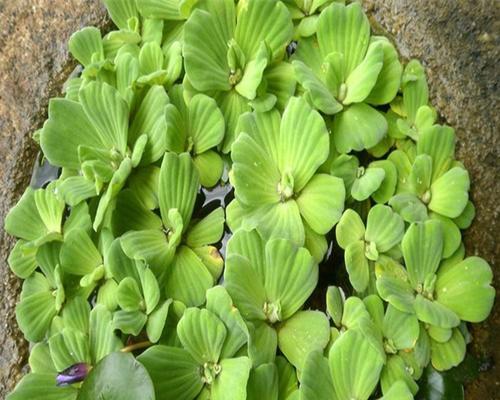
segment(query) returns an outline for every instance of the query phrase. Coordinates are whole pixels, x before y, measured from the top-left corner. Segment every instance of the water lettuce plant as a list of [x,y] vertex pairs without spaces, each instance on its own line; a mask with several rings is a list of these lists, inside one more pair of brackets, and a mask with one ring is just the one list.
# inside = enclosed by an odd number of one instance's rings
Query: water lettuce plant
[[403,66],[393,45],[384,37],[371,35],[369,22],[359,3],[333,0],[103,0],[116,29],[103,36],[98,28],[86,27],[71,36],[68,49],[83,68],[66,83],[64,96],[50,100],[47,122],[33,136],[40,145],[44,162],[58,169],[58,177],[46,185],[29,187],[5,218],[5,230],[18,239],[7,259],[12,272],[24,281],[15,313],[20,330],[30,343],[29,370],[6,399],[10,400],[93,400],[99,398],[131,400],[350,400],[409,400],[420,397],[424,386],[447,379],[442,373],[462,363],[470,337],[468,326],[488,318],[494,301],[491,266],[479,256],[467,256],[460,232],[471,225],[476,211],[469,197],[470,179],[465,166],[455,159],[456,135],[451,127],[438,123],[437,113],[430,103],[424,67],[415,59]]

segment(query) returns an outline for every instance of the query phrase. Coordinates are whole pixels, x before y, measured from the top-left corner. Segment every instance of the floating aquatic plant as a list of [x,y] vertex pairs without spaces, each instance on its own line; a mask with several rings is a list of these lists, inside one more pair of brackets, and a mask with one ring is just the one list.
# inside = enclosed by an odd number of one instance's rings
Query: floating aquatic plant
[[455,134],[452,128],[438,123],[436,111],[430,103],[425,71],[417,60],[410,60],[403,69],[394,46],[386,38],[371,35],[369,23],[358,2],[324,0],[104,0],[104,4],[117,28],[103,36],[97,28],[86,27],[71,36],[68,49],[84,69],[65,84],[65,96],[50,101],[48,121],[35,135],[46,161],[59,168],[59,177],[43,188],[28,188],[5,219],[5,231],[18,238],[8,260],[12,272],[24,280],[16,312],[19,328],[31,343],[29,370],[7,400],[93,400],[99,398],[189,400],[197,399],[412,400],[424,385],[462,362],[469,341],[468,324],[483,321],[491,311],[495,295],[490,265],[478,256],[467,257],[460,232],[472,223],[475,211],[469,196],[469,174],[455,156]]

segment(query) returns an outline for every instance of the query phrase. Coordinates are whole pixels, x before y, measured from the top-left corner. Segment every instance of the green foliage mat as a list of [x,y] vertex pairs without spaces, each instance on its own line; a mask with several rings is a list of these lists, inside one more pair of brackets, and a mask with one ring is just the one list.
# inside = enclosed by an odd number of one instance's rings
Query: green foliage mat
[[87,27],[73,34],[68,50],[84,66],[81,75],[66,82],[65,96],[50,100],[48,119],[34,137],[41,147],[44,163],[58,168],[57,177],[42,187],[29,187],[5,220],[5,230],[19,239],[8,260],[13,273],[24,280],[16,314],[19,327],[31,345],[30,370],[7,399],[281,400],[462,399],[464,389],[450,373],[440,374],[462,363],[470,337],[466,325],[486,319],[494,302],[491,267],[481,257],[466,257],[460,234],[474,219],[474,207],[469,198],[469,174],[456,158],[454,129],[439,123],[435,109],[430,104],[424,69],[416,59],[403,66],[391,41],[371,34],[369,22],[359,3],[321,0],[103,0],[117,29],[103,36],[97,28]]

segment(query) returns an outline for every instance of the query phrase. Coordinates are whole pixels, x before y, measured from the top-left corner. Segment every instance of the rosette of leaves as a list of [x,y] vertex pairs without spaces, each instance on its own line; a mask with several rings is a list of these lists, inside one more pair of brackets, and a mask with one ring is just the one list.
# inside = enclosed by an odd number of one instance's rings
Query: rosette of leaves
[[277,111],[266,113],[250,113],[242,116],[239,125],[240,133],[232,148],[231,156],[233,163],[231,177],[231,181],[235,189],[235,200],[230,207],[228,219],[228,223],[233,231],[239,226],[255,227],[264,238],[277,237],[288,238],[301,247],[305,244],[318,261],[322,259],[327,247],[324,235],[329,232],[339,219],[344,206],[345,190],[342,180],[328,174],[318,173],[318,169],[328,157],[329,143],[328,133],[323,118],[301,98],[291,98],[281,119]]
[[347,209],[342,216],[336,228],[336,240],[340,247],[345,250],[344,259],[350,282],[355,290],[359,292],[365,291],[374,280],[374,264],[383,253],[391,253],[399,245],[404,234],[404,220],[389,207],[380,204],[371,208],[367,216],[366,228],[358,213],[351,209]]
[[214,99],[202,94],[197,94],[186,103],[182,85],[176,85],[169,91],[171,103],[166,107],[167,135],[166,150],[178,153],[187,152],[192,155],[194,164],[198,172],[201,185],[207,187],[214,187],[222,175],[224,164],[221,156],[217,153],[216,148],[222,141],[225,129],[224,118]]
[[299,311],[316,286],[318,278],[318,266],[306,248],[298,248],[289,240],[276,238],[266,241],[254,230],[248,231],[240,229],[228,240],[227,257],[224,275],[224,285],[243,317],[253,325],[250,330],[249,354],[255,366],[274,361],[277,346],[295,368],[301,369],[306,355],[314,349],[324,349],[330,337],[328,322],[324,314],[317,311]]
[[389,135],[396,139],[401,139],[410,138],[417,142],[421,131],[434,125],[437,117],[435,109],[428,104],[428,88],[424,69],[418,60],[411,60],[406,66],[403,73],[401,83],[401,88],[402,96],[398,96],[391,104],[391,108],[386,114],[389,124]]
[[435,125],[422,131],[417,144],[415,148],[408,152],[401,150],[394,151],[389,157],[398,170],[398,183],[395,196],[390,199],[389,204],[408,222],[420,222],[429,219],[439,220],[442,224],[445,234],[444,258],[448,257],[455,252],[460,244],[461,238],[459,228],[465,228],[469,226],[474,216],[474,207],[468,200],[468,193],[470,185],[468,172],[461,164],[454,161],[455,135],[452,128],[444,126]]
[[[271,109],[277,102],[283,107],[296,88],[291,65],[279,62],[283,59],[286,46],[292,38],[293,26],[289,13],[284,4],[276,0],[248,0],[238,3],[238,9],[233,0],[217,0],[195,9],[185,24],[183,53],[186,73],[185,86],[191,86],[194,92],[208,93],[218,101],[225,119],[227,129],[222,149],[226,154],[235,138],[236,125],[239,116],[253,107],[265,111]],[[206,42],[199,39],[206,38]]]
[[[432,349],[431,360],[434,367],[438,370],[445,370],[457,365],[462,361],[465,354],[465,343],[463,335],[459,330],[460,321],[479,322],[485,319],[491,310],[495,294],[493,287],[491,287],[492,275],[491,269],[487,262],[478,257],[469,257],[464,260],[461,252],[448,260],[441,262],[443,250],[443,232],[439,221],[430,220],[425,222],[412,224],[403,238],[402,249],[406,269],[394,262],[384,262],[377,270],[377,288],[380,296],[400,311],[415,314],[418,319],[429,327],[427,338],[423,338],[429,351]],[[462,301],[467,298],[475,298],[473,303]]]
[[143,261],[151,268],[159,283],[160,287],[165,288],[167,296],[181,301],[188,306],[201,305],[204,301],[206,290],[212,287],[222,272],[222,260],[217,250],[212,244],[218,242],[222,236],[224,224],[224,212],[220,207],[200,220],[192,220],[193,210],[199,187],[199,178],[193,162],[189,154],[166,153],[162,163],[158,186],[158,198],[160,217],[143,204],[132,191],[124,191],[122,198],[118,200],[112,219],[113,228],[117,237],[123,233],[120,239],[122,249],[127,256],[133,259]]
[[[91,310],[90,305],[85,299],[77,296],[69,300],[59,316],[55,318],[51,328],[51,334],[49,340],[35,344],[31,350],[29,359],[30,373],[23,377],[14,390],[7,398],[11,400],[35,398],[33,399],[51,398],[62,399],[75,399],[78,393],[78,385],[72,385],[85,379],[92,366],[96,364],[108,354],[121,348],[123,344],[114,333],[111,321],[111,313],[102,305],[98,305]],[[56,386],[57,381],[62,387]]]
[[353,199],[357,201],[364,201],[371,197],[378,203],[384,204],[392,198],[396,189],[397,181],[397,170],[393,163],[389,160],[377,160],[373,161],[366,167],[360,166],[358,158],[354,155],[341,154],[332,160],[330,167],[330,171],[331,175],[342,178],[346,187],[347,199]]
[[321,11],[333,2],[345,3],[345,0],[282,0],[289,10],[295,25],[295,31],[294,38],[299,39],[302,37],[308,37],[313,35],[316,31],[317,20]]
[[298,81],[303,88],[305,96],[315,108],[328,115],[335,115],[332,126],[335,146],[340,153],[348,153],[352,150],[360,151],[377,145],[387,134],[388,125],[384,116],[373,107],[391,102],[396,95],[399,88],[402,69],[396,51],[390,42],[382,37],[370,37],[370,28],[368,20],[359,3],[355,2],[347,6],[334,3],[322,11],[317,23],[317,36],[300,41],[293,63]]
[[[79,102],[65,99],[52,99],[49,105],[49,118],[44,125],[40,135],[40,143],[45,156],[54,165],[71,170],[81,171],[81,175],[71,176],[61,182],[59,189],[68,204],[73,205],[88,198],[93,197],[100,193],[104,184],[108,184],[105,193],[101,196],[94,221],[94,229],[99,228],[110,203],[124,185],[133,167],[138,166],[141,160],[151,162],[160,158],[164,151],[165,140],[154,140],[163,134],[165,125],[157,124],[158,111],[163,114],[168,98],[162,87],[150,90],[144,100],[142,112],[138,110],[129,129],[129,109],[126,102],[115,88],[105,83],[91,82],[79,90]],[[150,107],[154,101],[157,107]],[[146,129],[156,127],[152,130]]]
[[137,358],[146,367],[154,383],[157,400],[191,400],[200,396],[208,396],[212,399],[246,399],[247,383],[252,365],[250,359],[246,356],[241,356],[236,353],[246,342],[247,338],[246,327],[238,311],[232,307],[231,300],[223,288],[217,287],[207,292],[207,309],[188,308],[177,325],[177,334],[182,347],[174,347],[159,345],[151,347]]

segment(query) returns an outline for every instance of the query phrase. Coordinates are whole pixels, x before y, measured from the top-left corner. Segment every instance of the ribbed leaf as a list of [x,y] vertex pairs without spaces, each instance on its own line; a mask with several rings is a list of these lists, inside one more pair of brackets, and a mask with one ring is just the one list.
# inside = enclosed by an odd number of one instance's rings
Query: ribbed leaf
[[97,194],[96,187],[95,183],[87,179],[83,176],[72,176],[65,179],[59,183],[57,188],[58,192],[63,200],[70,206],[75,206],[83,201],[96,196]]
[[132,0],[103,0],[103,2],[106,7],[111,18],[115,24],[119,29],[128,29],[128,21],[130,18],[137,17],[136,1]]
[[303,370],[305,361],[308,354],[315,350],[322,351],[326,346],[330,338],[330,330],[328,320],[324,313],[317,311],[299,311],[292,317],[278,326],[278,344],[280,349],[290,362],[293,365],[299,370]]
[[55,299],[51,292],[47,291],[41,291],[22,298],[16,307],[16,319],[26,339],[33,342],[39,342],[44,338],[53,318],[57,314],[55,303]]
[[90,348],[93,364],[95,364],[107,355],[122,348],[123,345],[114,332],[111,312],[102,305],[96,305],[90,313],[89,328]]
[[404,222],[400,216],[392,211],[390,207],[382,205],[377,205],[370,209],[367,220],[367,227],[365,236],[366,242],[375,242],[378,252],[382,253],[387,251],[396,245],[399,244],[404,234]]
[[466,344],[463,336],[458,328],[453,329],[453,334],[450,340],[445,343],[440,343],[435,341],[431,341],[431,350],[432,354],[431,359],[432,365],[436,370],[441,371],[447,370],[460,364],[464,359],[466,351]]
[[25,279],[29,277],[37,267],[36,259],[35,257],[38,249],[35,247],[31,247],[25,246],[26,241],[22,240],[17,241],[8,258],[8,263],[11,270],[14,274],[23,279]]
[[196,155],[192,158],[196,169],[199,175],[200,183],[203,186],[207,188],[211,188],[217,185],[221,178],[224,170],[224,162],[219,153],[213,150],[209,150],[201,154]]
[[238,119],[243,113],[251,111],[251,107],[248,103],[248,100],[232,89],[230,92],[222,92],[215,97],[224,116],[226,128],[226,132],[224,138],[222,148],[222,153],[227,153],[231,150],[231,146],[236,138]]
[[118,288],[117,294],[116,294],[118,303],[121,308],[126,311],[136,311],[144,308],[144,300],[139,286],[137,282],[131,277],[127,277],[120,281]]
[[148,316],[148,320],[146,326],[146,330],[148,338],[153,344],[159,341],[163,332],[165,328],[167,318],[172,300],[167,300],[160,305]]
[[332,128],[335,145],[338,151],[342,153],[348,153],[352,150],[359,151],[373,147],[383,139],[387,132],[388,127],[387,122],[382,114],[367,104],[362,103],[358,103],[350,106],[340,113],[335,116],[334,122]]
[[260,365],[273,362],[275,360],[278,340],[276,330],[265,322],[259,321],[255,321],[255,322],[247,324],[249,333],[248,340],[248,355],[252,361],[254,367],[260,366]]
[[419,137],[417,144],[417,154],[427,154],[432,157],[432,174],[431,183],[436,180],[447,171],[448,171],[454,159],[455,153],[455,144],[456,138],[453,128],[446,126],[434,125],[421,131]]
[[137,358],[145,367],[149,374],[153,382],[157,400],[193,400],[201,390],[203,386],[199,373],[199,365],[190,355],[187,351],[181,348],[171,347],[159,345],[149,348]]
[[381,168],[370,167],[365,170],[363,175],[358,178],[354,180],[351,190],[351,194],[354,199],[358,201],[363,201],[367,199],[374,193],[379,189],[385,177],[385,170]]
[[410,393],[414,393],[415,395],[419,388],[419,387],[412,377],[411,370],[405,363],[405,361],[398,355],[392,355],[388,357],[387,362],[383,369],[380,377],[382,390],[384,394],[389,392],[390,390],[397,382],[402,381],[404,382],[406,387],[410,389]]
[[252,370],[250,374],[247,386],[247,400],[278,400],[278,378],[277,367],[272,363],[266,363]]
[[459,317],[452,311],[439,303],[439,302],[430,300],[419,294],[416,297],[414,305],[415,313],[420,321],[443,328],[452,328],[458,326],[460,322]]
[[[329,151],[329,141],[328,132],[324,122],[319,113],[311,109],[309,105],[302,98],[291,98],[284,112],[280,128],[279,151],[279,166],[281,174],[291,174],[294,179],[294,184],[293,189],[295,193],[300,192],[311,178],[322,163],[327,159]],[[309,132],[305,136],[304,132]]]
[[214,363],[218,362],[227,333],[224,323],[212,312],[206,309],[189,308],[185,311],[183,316],[179,322],[177,329],[177,333],[181,342],[184,347],[199,364],[202,365],[209,362]]
[[68,46],[71,53],[82,65],[86,67],[93,61],[100,61],[104,58],[104,54],[101,35],[99,29],[92,27],[86,27],[72,34],[69,40]]
[[314,231],[320,234],[326,234],[340,219],[344,208],[345,192],[343,181],[339,178],[324,174],[315,174],[301,192],[297,200],[298,207],[303,218]]
[[397,172],[396,168],[392,162],[388,160],[378,160],[370,163],[369,167],[380,168],[384,170],[385,174],[384,179],[381,184],[379,188],[372,194],[372,198],[379,204],[387,203],[392,196],[394,195],[396,187],[397,181]]
[[318,278],[318,268],[312,257],[306,249],[296,247],[289,241],[282,239],[272,239],[267,242],[265,247],[266,261],[266,268],[264,286],[266,290],[267,299],[270,304],[280,304],[280,320],[285,320],[291,317],[303,304],[311,294],[316,286]]
[[408,119],[410,123],[414,122],[418,109],[422,106],[428,105],[428,89],[424,69],[418,60],[411,60],[405,68],[402,79],[403,98],[404,106]]
[[289,239],[298,246],[303,246],[305,238],[305,230],[303,222],[301,218],[299,209],[295,201],[287,201],[283,203],[271,204],[255,211],[255,215],[259,217],[256,222],[258,232],[265,238],[276,237]]
[[345,250],[344,257],[346,269],[349,275],[349,280],[356,291],[361,292],[367,288],[369,282],[370,272],[370,267],[369,262],[365,255],[365,242],[361,240],[353,242],[348,245]]
[[132,277],[138,282],[140,282],[137,267],[137,262],[131,258],[127,257],[122,248],[121,239],[115,239],[109,248],[105,256],[105,263],[108,268],[111,275],[117,282],[119,282],[127,277]]
[[79,98],[86,116],[93,125],[106,149],[114,149],[124,156],[127,146],[128,120],[128,107],[126,103],[115,88],[105,83],[95,82],[90,82],[79,91]]
[[370,343],[360,331],[351,329],[346,332],[335,341],[331,349],[329,356],[330,369],[332,372],[334,389],[339,399],[348,399],[355,398],[361,400],[367,400],[377,385],[384,361],[380,354]]
[[103,263],[102,256],[84,229],[74,229],[67,234],[64,241],[61,249],[60,258],[61,266],[65,272],[77,275],[85,275],[92,272],[92,271]]
[[[456,264],[442,268],[438,271],[435,292],[437,301],[444,306],[455,312],[461,320],[472,322],[480,322],[487,318],[492,308],[495,295],[495,289],[491,286],[492,278],[492,272],[490,267],[486,261],[478,257],[470,257]],[[474,299],[472,302],[464,301],[464,299]]]
[[47,231],[43,221],[38,211],[35,201],[35,195],[36,191],[28,187],[19,201],[9,212],[5,218],[5,229],[9,234],[28,241],[35,240],[45,235]]
[[304,367],[301,375],[300,400],[331,400],[336,398],[333,386],[332,376],[328,362],[328,361],[323,355],[321,351],[316,350],[309,353],[304,362]]
[[423,284],[427,277],[435,273],[441,260],[443,246],[441,225],[438,221],[430,220],[423,223],[412,224],[408,229],[402,241],[402,249],[411,284],[416,288],[418,284]]
[[224,210],[220,207],[213,211],[201,220],[196,222],[188,231],[186,237],[186,244],[193,248],[200,247],[218,242],[222,236],[224,228]]
[[49,101],[49,119],[45,122],[44,127],[40,136],[40,145],[46,158],[54,165],[74,169],[79,168],[80,164],[78,153],[78,147],[81,145],[98,148],[108,148],[108,143],[105,139],[101,137],[98,131],[85,113],[82,105],[74,101],[56,98]]
[[344,76],[348,76],[355,67],[359,65],[365,56],[369,44],[370,30],[370,26],[368,20],[361,7],[358,3],[354,3],[348,6],[334,3],[321,13],[317,27],[317,33],[319,45],[323,57],[333,52],[336,52],[344,55],[344,61],[345,69]]
[[382,299],[383,299],[399,310],[404,312],[413,313],[413,306],[415,298],[413,291],[409,283],[399,278],[384,274],[378,278],[376,282],[378,292]]
[[409,349],[414,347],[419,335],[419,324],[417,319],[414,314],[402,312],[393,306],[389,304],[386,311],[383,322],[383,332],[385,337],[391,340],[396,350]]
[[414,398],[412,393],[404,381],[396,381],[380,400],[413,400]]
[[365,235],[365,227],[361,218],[357,212],[350,208],[345,210],[336,228],[336,240],[340,247],[345,250],[347,246],[360,240],[363,240]]
[[180,0],[136,0],[137,8],[141,15],[146,18],[155,18],[169,20],[177,20],[182,19],[179,10]]
[[13,391],[5,398],[8,400],[24,400],[28,399],[35,400],[75,400],[78,394],[78,389],[73,386],[59,387],[55,386],[55,381],[56,375],[53,373],[29,373],[22,378]]
[[468,171],[460,167],[454,167],[434,181],[431,187],[431,200],[428,205],[429,209],[450,218],[456,218],[462,213],[468,202],[468,193],[470,186]]
[[220,362],[221,371],[214,381],[211,392],[211,398],[214,400],[246,400],[247,396],[246,389],[251,367],[251,360],[247,357],[237,357],[239,358],[225,359]]
[[181,246],[176,253],[173,261],[166,273],[166,288],[168,296],[181,301],[187,306],[198,306],[204,303],[206,290],[213,286],[215,280],[197,255],[189,248],[185,246]]
[[193,145],[193,150],[195,154],[200,154],[218,145],[222,140],[224,136],[225,127],[223,115],[217,106],[216,102],[211,98],[202,94],[197,94],[189,101],[189,136],[192,137]]
[[168,214],[170,209],[178,209],[184,223],[185,229],[190,220],[193,210],[199,185],[198,177],[192,161],[188,153],[183,153],[179,155],[172,153],[166,153],[163,160],[160,174],[159,193],[159,203],[161,213],[165,226],[171,227],[173,222],[168,220]]

